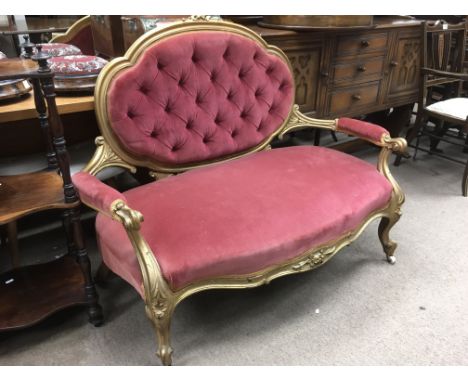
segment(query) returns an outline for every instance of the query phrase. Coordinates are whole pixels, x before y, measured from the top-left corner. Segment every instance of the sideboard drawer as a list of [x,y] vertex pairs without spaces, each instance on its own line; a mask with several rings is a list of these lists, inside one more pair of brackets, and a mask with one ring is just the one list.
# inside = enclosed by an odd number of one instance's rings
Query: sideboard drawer
[[386,49],[388,42],[388,33],[379,33],[352,35],[339,36],[338,38],[336,55],[339,56],[351,55],[355,55],[369,53],[379,51],[383,51]]
[[377,103],[380,81],[369,83],[364,85],[353,87],[347,87],[341,90],[332,91],[329,96],[328,109],[327,115],[336,115],[353,110],[354,112],[369,105],[373,105]]
[[377,57],[347,61],[338,62],[333,65],[332,70],[333,76],[332,76],[334,84],[343,83],[369,82],[375,80],[381,79],[383,70],[384,60],[384,56]]

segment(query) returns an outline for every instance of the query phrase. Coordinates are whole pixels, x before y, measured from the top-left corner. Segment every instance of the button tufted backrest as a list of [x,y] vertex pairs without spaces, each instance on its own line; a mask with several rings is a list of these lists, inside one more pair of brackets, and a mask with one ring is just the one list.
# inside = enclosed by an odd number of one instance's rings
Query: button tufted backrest
[[124,150],[145,160],[175,166],[212,160],[231,156],[253,148],[265,141],[278,130],[288,116],[292,106],[294,89],[292,74],[286,61],[268,50],[257,41],[240,34],[223,31],[194,31],[164,38],[145,49],[133,66],[124,69],[117,73],[110,84],[107,96],[107,114],[110,127]]

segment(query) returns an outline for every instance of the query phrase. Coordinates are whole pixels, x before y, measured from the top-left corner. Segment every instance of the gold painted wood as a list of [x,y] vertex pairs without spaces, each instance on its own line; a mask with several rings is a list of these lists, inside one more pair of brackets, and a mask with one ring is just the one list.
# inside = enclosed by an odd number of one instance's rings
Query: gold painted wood
[[102,136],[97,136],[95,142],[97,148],[92,158],[83,171],[88,173],[92,175],[96,175],[99,172],[108,167],[121,167],[126,169],[133,173],[136,173],[136,169],[133,165],[128,164],[124,161],[112,151],[111,147],[107,144]]
[[78,20],[70,26],[66,32],[62,34],[59,34],[53,37],[49,42],[52,43],[67,43],[71,40],[85,27],[91,24],[91,17],[88,15]]

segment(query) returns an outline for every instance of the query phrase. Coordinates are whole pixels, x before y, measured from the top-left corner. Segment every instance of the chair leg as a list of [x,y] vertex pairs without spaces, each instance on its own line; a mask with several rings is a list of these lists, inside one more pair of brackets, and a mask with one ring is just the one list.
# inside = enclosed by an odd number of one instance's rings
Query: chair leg
[[[146,313],[152,324],[156,333],[158,344],[158,349],[156,354],[161,360],[164,366],[172,366],[172,356],[173,350],[171,346],[170,335],[170,329],[172,317],[174,309],[175,308],[171,307],[164,305],[164,310],[159,310],[155,312],[156,309],[153,309],[146,304]],[[160,305],[156,302],[156,306]]]
[[468,161],[467,161],[464,172],[462,183],[462,193],[464,197],[467,197],[468,195]]
[[[416,138],[424,122],[424,118],[423,117],[419,112],[416,118],[416,119],[416,120],[412,128],[409,129],[407,133],[406,138],[408,145]],[[397,154],[396,158],[394,162],[394,166],[399,166],[401,162],[402,156],[401,154]],[[410,157],[409,155],[408,158]]]
[[95,326],[100,326],[103,322],[103,316],[102,309],[98,301],[98,296],[91,273],[91,266],[87,251],[85,246],[84,239],[80,217],[79,207],[71,210],[70,218],[65,220],[66,224],[71,224],[71,226],[66,229],[73,233],[73,248],[74,248],[77,261],[82,271],[85,281],[84,287],[86,296],[89,320],[89,322]]
[[390,215],[389,217],[382,217],[381,221],[378,228],[378,233],[380,241],[387,258],[387,260],[390,264],[394,264],[396,261],[394,254],[395,250],[398,244],[390,239],[389,234],[391,229],[396,223],[400,218],[401,214],[398,210]]
[[95,280],[96,284],[102,287],[106,286],[107,283],[114,273],[108,268],[104,262],[101,262],[101,263],[97,271],[95,276]]

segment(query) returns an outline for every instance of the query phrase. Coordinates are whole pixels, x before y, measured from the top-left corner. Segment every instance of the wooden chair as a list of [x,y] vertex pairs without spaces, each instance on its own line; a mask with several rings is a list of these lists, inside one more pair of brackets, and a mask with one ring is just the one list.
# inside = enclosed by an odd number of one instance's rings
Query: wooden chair
[[[468,131],[468,98],[460,97],[463,87],[463,82],[468,80],[468,74],[464,72],[464,68],[466,41],[466,23],[450,24],[438,21],[434,23],[427,22],[423,23],[423,53],[421,57],[421,74],[420,91],[418,103],[418,110],[414,126],[408,131],[406,139],[409,145],[416,139],[414,158],[419,150],[424,151],[464,165],[466,162],[444,155],[437,147],[439,141],[445,141],[468,149],[468,140],[462,133]],[[468,193],[468,161],[466,164],[462,184],[462,192],[465,197]],[[430,148],[425,148],[420,145],[422,136],[428,136],[430,140]],[[449,126],[457,126],[461,131],[454,136],[448,133]],[[427,125],[429,121],[435,123],[435,129],[430,130]],[[401,155],[396,158],[395,165],[400,165]],[[463,143],[457,142],[454,138],[463,138]]]

